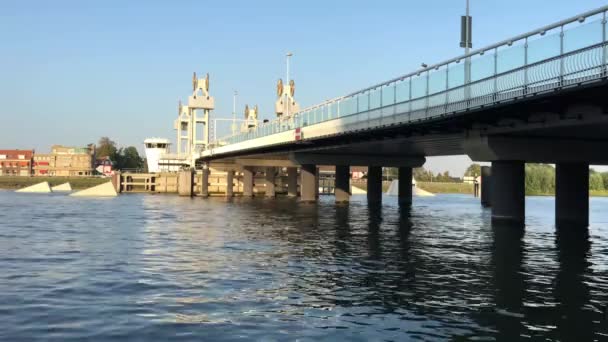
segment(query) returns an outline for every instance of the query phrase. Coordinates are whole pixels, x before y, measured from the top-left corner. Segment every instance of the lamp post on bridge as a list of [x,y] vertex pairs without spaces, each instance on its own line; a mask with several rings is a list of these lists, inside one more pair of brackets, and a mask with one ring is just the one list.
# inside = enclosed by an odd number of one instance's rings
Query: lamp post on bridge
[[[472,17],[469,15],[470,11],[469,0],[466,0],[466,11],[465,16],[461,16],[461,38],[460,47],[464,47],[465,51],[465,55],[469,54],[470,50],[472,47]],[[465,62],[465,98],[467,101],[470,96],[470,89],[468,85],[471,80],[471,68],[470,57],[466,57],[464,62]]]
[[238,93],[235,89],[233,96],[233,104],[232,119],[233,121],[231,127],[232,135],[235,135],[237,126],[236,125],[236,100]]
[[[293,55],[293,53],[289,51],[286,55],[286,84],[289,85],[289,79],[290,59]],[[285,97],[286,109],[285,118],[289,118],[290,105],[289,101],[290,103],[288,92],[285,92]]]

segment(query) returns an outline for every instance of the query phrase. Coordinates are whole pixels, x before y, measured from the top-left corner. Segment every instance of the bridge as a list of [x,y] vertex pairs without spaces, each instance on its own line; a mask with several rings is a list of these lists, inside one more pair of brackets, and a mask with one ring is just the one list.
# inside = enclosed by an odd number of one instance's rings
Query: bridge
[[274,196],[274,179],[278,166],[287,168],[289,194],[305,201],[315,201],[318,189],[318,165],[332,165],[336,171],[336,202],[349,201],[350,166],[368,166],[367,198],[371,202],[381,201],[381,167],[399,167],[399,202],[406,206],[413,200],[410,182],[413,167],[423,166],[426,156],[467,155],[475,161],[492,162],[482,171],[483,203],[491,207],[493,220],[523,223],[525,216],[524,166],[526,162],[556,163],[556,223],[588,225],[589,164],[608,164],[608,121],[607,100],[608,52],[606,18],[607,6],[599,8],[497,43],[341,97],[280,117],[276,120],[251,127],[246,131],[210,142],[196,161],[203,166],[203,197],[210,167],[228,170],[228,183],[232,183],[235,171],[243,172],[244,196],[252,196],[254,172],[264,172],[268,196]]

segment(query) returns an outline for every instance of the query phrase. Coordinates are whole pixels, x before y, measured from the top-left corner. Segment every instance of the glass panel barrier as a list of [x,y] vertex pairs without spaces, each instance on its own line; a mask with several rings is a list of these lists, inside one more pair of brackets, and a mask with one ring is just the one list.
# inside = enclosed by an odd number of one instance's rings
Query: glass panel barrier
[[380,107],[381,105],[381,88],[376,88],[378,89],[373,89],[369,91],[370,96],[369,97],[369,108],[371,109],[375,109]]
[[525,62],[525,50],[524,41],[519,41],[516,45],[509,47],[499,48],[497,52],[497,71],[499,74],[508,71],[524,66]]
[[470,60],[471,76],[471,82],[473,82],[493,76],[495,71],[495,57],[493,52],[489,52],[482,55],[476,56]]
[[410,98],[410,82],[407,78],[404,80],[397,81],[396,86],[395,84],[396,90],[396,99],[397,103],[408,101]]
[[[568,29],[564,31],[564,54],[573,51],[602,42],[602,34],[603,28],[601,19],[596,19],[596,20]],[[591,18],[586,20],[592,20]]]
[[395,83],[391,83],[391,84],[383,86],[382,91],[382,106],[385,107],[383,106],[393,105],[395,102]]
[[413,77],[412,79],[411,92],[412,99],[423,97],[426,95],[427,85],[427,80],[426,75],[422,74],[421,75]]
[[558,31],[551,34],[547,34],[544,36],[536,36],[529,39],[528,44],[528,64],[532,64],[540,61],[560,55],[560,37],[561,33]]
[[447,67],[443,67],[438,70],[435,70],[429,74],[429,94],[432,94],[444,91],[446,90],[447,71]]
[[357,95],[357,102],[358,100],[357,107],[357,112],[361,112],[369,110],[369,97],[368,92],[367,92]]

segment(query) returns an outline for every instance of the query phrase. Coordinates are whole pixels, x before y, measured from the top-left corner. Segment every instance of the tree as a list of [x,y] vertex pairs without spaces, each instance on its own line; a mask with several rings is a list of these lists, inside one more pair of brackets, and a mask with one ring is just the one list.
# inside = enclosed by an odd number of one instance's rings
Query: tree
[[481,168],[480,164],[474,163],[467,168],[464,175],[467,176],[473,177],[474,176],[480,176],[481,174]]
[[605,189],[604,186],[604,180],[601,174],[596,172],[591,172],[589,178],[589,189],[591,190],[600,191]]
[[117,152],[116,143],[108,137],[101,137],[98,142],[96,150],[96,154],[98,158],[109,157],[112,161],[116,162],[116,158]]
[[413,176],[416,181],[427,182],[431,181],[434,178],[432,172],[427,170],[422,167],[418,167],[420,168],[414,168],[413,171]]
[[526,194],[553,194],[555,190],[555,170],[553,166],[546,164],[527,163],[525,167],[525,182]]
[[116,162],[116,167],[119,169],[139,169],[143,168],[143,159],[139,155],[137,150],[134,146],[130,146],[125,148],[120,148],[116,154],[117,159]]
[[603,179],[603,181],[604,189],[608,189],[608,172],[605,172],[601,173],[601,175]]

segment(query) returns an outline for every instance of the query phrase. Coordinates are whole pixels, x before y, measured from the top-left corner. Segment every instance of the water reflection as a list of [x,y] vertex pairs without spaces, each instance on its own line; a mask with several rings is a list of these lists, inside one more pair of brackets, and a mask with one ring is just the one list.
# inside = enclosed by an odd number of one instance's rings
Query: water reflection
[[523,332],[522,318],[524,317],[523,310],[523,299],[526,289],[526,281],[522,267],[524,256],[524,230],[520,225],[492,222],[493,237],[492,252],[492,284],[495,290],[494,300],[495,308],[494,322],[499,336],[510,341],[518,340]]
[[[387,197],[382,205],[368,205],[364,197],[347,205],[335,205],[332,198],[322,198],[318,204],[304,204],[292,199],[189,199],[167,196],[132,196],[103,202],[77,202],[61,197],[49,203],[45,197],[14,198],[0,203],[10,203],[14,216],[0,216],[22,229],[0,230],[0,313],[9,319],[0,323],[0,340],[43,339],[47,330],[55,328],[59,340],[95,338],[156,339],[228,340],[245,337],[256,340],[289,340],[296,336],[306,340],[524,340],[606,340],[606,321],[601,312],[608,301],[607,234],[602,225],[589,231],[576,228],[554,230],[544,213],[551,212],[553,203],[545,199],[531,199],[531,223],[525,228],[492,223],[488,211],[481,209],[477,200],[460,195],[418,199],[411,208]],[[78,213],[102,209],[112,214],[90,221]],[[25,221],[29,204],[41,209]],[[608,222],[607,213],[595,210],[599,222]],[[82,326],[78,331],[64,330],[66,323]],[[111,315],[114,325],[102,319]],[[60,215],[56,208],[67,211],[67,216]]]
[[[577,340],[581,341],[592,340],[594,333],[593,321],[594,311],[589,307],[590,301],[589,289],[586,283],[586,276],[589,272],[589,264],[588,257],[591,245],[587,227],[569,226],[560,226],[556,233],[556,243],[560,268],[555,280],[554,292],[558,302],[557,335],[566,340]],[[596,318],[600,316],[595,314]]]

